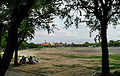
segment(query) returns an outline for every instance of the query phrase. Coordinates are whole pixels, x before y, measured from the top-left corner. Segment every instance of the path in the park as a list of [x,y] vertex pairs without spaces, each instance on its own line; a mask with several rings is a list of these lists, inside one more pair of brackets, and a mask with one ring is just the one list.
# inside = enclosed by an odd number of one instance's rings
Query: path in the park
[[26,76],[19,73],[11,71],[7,71],[5,75],[6,76]]

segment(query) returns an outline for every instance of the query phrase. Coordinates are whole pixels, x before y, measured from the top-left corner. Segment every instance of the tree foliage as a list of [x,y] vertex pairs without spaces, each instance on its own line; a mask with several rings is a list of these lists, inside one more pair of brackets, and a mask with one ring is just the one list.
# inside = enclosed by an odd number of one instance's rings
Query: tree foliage
[[100,31],[101,28],[100,23],[102,23],[103,18],[105,17],[103,17],[106,13],[107,17],[106,22],[108,22],[108,24],[110,24],[114,26],[120,24],[119,19],[120,21],[120,1],[118,0],[113,0],[115,1],[110,0],[106,1],[107,0],[64,0],[66,1],[62,0],[58,2],[60,3],[58,4],[63,5],[59,8],[55,8],[60,10],[58,10],[58,16],[59,14],[60,18],[65,19],[65,23],[67,27],[68,25],[68,27],[72,24],[76,25],[77,27],[83,22],[85,22],[91,29],[91,31],[96,31],[96,30]]

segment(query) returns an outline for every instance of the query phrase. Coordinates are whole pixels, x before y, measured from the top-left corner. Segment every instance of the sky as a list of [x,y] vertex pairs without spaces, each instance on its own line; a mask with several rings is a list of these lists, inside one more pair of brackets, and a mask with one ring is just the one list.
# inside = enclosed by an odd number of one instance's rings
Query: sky
[[[58,18],[55,18],[54,23],[58,25],[57,27],[59,28],[59,32],[58,30],[54,30],[54,33],[47,34],[49,33],[45,30],[37,30],[35,34],[35,37],[31,40],[27,41],[30,42],[36,43],[38,44],[42,43],[46,41],[51,43],[60,42],[67,43],[69,44],[73,42],[73,43],[80,44],[87,42],[92,43],[94,43],[94,39],[95,37],[98,33],[99,32],[94,32],[92,33],[92,37],[90,37],[90,33],[88,32],[90,32],[90,28],[86,26],[88,25],[84,24],[80,24],[79,27],[80,28],[75,28],[75,26],[71,26],[70,28],[66,29],[64,28],[65,26],[63,22],[63,21]],[[114,26],[110,26],[108,27],[108,31],[107,33],[108,41],[111,40],[120,40],[120,25],[118,25],[115,29]]]

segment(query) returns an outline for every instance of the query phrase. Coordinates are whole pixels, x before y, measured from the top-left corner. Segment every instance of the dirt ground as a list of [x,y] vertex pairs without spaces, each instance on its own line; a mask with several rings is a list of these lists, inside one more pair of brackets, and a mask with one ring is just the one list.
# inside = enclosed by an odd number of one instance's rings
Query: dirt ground
[[96,72],[96,70],[91,68],[97,67],[101,67],[101,62],[100,64],[101,59],[95,58],[94,59],[88,58],[84,58],[84,56],[91,56],[95,55],[97,56],[101,56],[101,53],[95,52],[73,52],[73,50],[83,50],[85,51],[89,49],[90,50],[95,50],[100,48],[45,48],[43,49],[28,49],[23,51],[19,51],[19,56],[23,56],[23,55],[27,57],[32,56],[34,57],[34,60],[38,60],[39,62],[39,64],[33,64],[35,65],[29,64],[25,64],[21,66],[17,67],[14,67],[10,68],[10,70],[18,72],[25,75],[26,76],[92,76],[92,74]]

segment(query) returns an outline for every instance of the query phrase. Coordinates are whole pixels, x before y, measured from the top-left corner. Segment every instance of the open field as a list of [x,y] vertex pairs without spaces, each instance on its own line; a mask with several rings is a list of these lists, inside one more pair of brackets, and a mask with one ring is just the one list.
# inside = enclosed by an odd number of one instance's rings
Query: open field
[[[91,76],[93,73],[101,71],[101,53],[100,48],[45,48],[43,49],[29,49],[21,51],[19,51],[19,57],[23,56],[23,55],[27,57],[32,56],[34,56],[34,60],[37,59],[39,60],[39,64],[32,65],[28,64],[23,65],[19,67],[13,67],[9,69],[11,70],[25,74],[26,74],[26,76],[58,76]],[[109,48],[111,53],[110,54],[110,68],[111,72],[118,71],[120,71],[120,51],[119,53],[120,48]],[[12,65],[12,62],[11,63]]]

